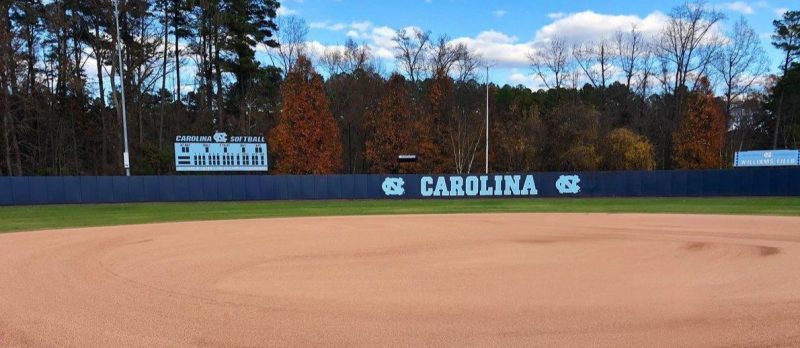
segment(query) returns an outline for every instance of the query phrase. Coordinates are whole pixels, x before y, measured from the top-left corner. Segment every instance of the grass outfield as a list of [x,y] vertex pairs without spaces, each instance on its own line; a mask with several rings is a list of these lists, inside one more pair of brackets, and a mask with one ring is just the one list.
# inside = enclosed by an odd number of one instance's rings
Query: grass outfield
[[0,233],[31,230],[178,221],[310,216],[397,214],[434,213],[521,212],[575,212],[732,214],[777,215],[800,216],[800,197],[738,198],[600,198],[578,199],[492,199],[438,200],[403,200],[305,201],[242,202],[157,203],[84,205],[56,205],[44,206],[0,207]]

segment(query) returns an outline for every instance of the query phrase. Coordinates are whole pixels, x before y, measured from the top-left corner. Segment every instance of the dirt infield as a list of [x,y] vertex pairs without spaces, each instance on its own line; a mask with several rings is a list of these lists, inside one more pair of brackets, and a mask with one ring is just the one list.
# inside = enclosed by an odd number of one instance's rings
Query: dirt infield
[[800,218],[732,216],[607,214],[479,214],[275,219],[180,223],[32,232],[0,235],[0,346],[423,346],[800,346]]

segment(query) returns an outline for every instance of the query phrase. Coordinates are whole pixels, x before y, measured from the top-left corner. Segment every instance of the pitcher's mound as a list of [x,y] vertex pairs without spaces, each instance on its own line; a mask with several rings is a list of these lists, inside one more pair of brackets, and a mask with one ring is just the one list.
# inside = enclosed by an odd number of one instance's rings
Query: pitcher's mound
[[800,346],[800,219],[774,217],[605,214],[482,214],[468,215],[303,218],[179,223],[0,234],[0,346],[386,346],[488,346]]

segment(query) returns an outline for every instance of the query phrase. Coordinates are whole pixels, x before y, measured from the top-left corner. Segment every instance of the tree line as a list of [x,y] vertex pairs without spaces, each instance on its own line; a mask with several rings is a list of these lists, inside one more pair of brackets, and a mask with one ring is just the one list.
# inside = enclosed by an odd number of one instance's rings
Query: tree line
[[[559,37],[542,43],[529,54],[531,74],[546,88],[534,91],[524,86],[486,84],[483,68],[489,63],[462,43],[419,29],[398,29],[394,37],[394,71],[388,73],[369,45],[348,39],[341,47],[315,51],[307,44],[308,27],[302,17],[278,16],[279,2],[272,0],[119,0],[119,35],[114,22],[114,8],[108,0],[20,0],[0,2],[0,152],[1,175],[118,175],[122,173],[122,91],[124,87],[133,174],[173,174],[173,140],[177,134],[209,134],[217,130],[231,134],[267,136],[272,173],[328,173],[475,172],[484,171],[486,133],[489,137],[489,169],[496,172],[582,170],[614,170],[730,167],[735,151],[752,149],[797,148],[800,137],[800,11],[789,11],[773,23],[772,44],[782,53],[778,74],[768,75],[770,65],[757,33],[742,19],[730,22],[720,13],[698,2],[675,7],[659,34],[647,34],[634,27],[596,42],[569,42]],[[397,163],[398,154],[418,155],[416,163]],[[115,48],[123,46],[122,67]],[[490,118],[487,133],[485,117],[487,100]]]

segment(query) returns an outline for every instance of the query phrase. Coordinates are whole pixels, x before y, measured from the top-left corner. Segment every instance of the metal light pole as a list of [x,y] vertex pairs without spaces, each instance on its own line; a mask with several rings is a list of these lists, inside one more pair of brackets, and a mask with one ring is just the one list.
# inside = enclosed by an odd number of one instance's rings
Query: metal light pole
[[121,84],[121,102],[123,122],[124,151],[123,156],[123,162],[126,173],[126,176],[130,176],[130,161],[128,145],[127,118],[126,110],[125,91],[124,83],[123,64],[122,56],[121,39],[119,25],[119,15],[118,4],[119,0],[113,0],[114,8],[114,12],[117,36],[116,45],[119,62],[119,73]]
[[348,164],[350,174],[354,174],[353,167],[352,155],[351,136],[351,125],[350,121],[347,121],[348,129],[348,158],[349,166]]
[[488,174],[489,172],[488,164],[489,146],[489,67],[487,64],[486,69],[486,124],[485,126],[486,130],[485,159],[485,173]]

